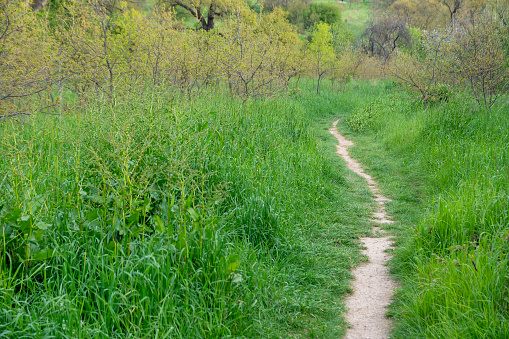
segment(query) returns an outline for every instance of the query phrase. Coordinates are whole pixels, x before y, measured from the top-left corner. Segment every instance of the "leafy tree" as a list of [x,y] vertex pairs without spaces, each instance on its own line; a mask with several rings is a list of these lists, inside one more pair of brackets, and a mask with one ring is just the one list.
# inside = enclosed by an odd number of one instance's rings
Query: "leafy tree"
[[308,8],[309,4],[309,0],[294,0],[288,4],[285,9],[288,12],[287,16],[288,20],[295,26],[299,28],[299,30],[304,31],[306,28],[306,15]]
[[288,22],[283,11],[278,9],[267,15],[258,15],[248,8],[243,8],[230,16],[215,37],[213,52],[217,57],[217,64],[221,75],[228,85],[231,93],[240,96],[257,96],[273,94],[283,91],[288,87],[290,79],[300,73],[303,63],[301,59],[301,42],[294,27]]
[[397,17],[413,26],[428,30],[443,26],[445,25],[446,21],[444,17],[445,11],[442,4],[437,0],[396,0],[388,9],[390,14]]
[[47,99],[51,101],[50,88],[56,77],[54,66],[57,62],[57,57],[53,56],[54,42],[26,2],[14,1],[0,1],[0,121],[9,117],[19,117],[25,115],[29,115],[35,111],[49,106],[53,106],[53,102],[41,102],[42,95],[46,93]]
[[137,10],[127,8],[125,4],[113,15],[111,6],[112,2],[104,2],[100,0],[92,0],[84,3],[76,3],[72,6],[67,6],[68,14],[73,20],[62,20],[64,26],[59,29],[59,39],[62,45],[62,50],[67,62],[68,79],[74,87],[75,92],[81,96],[91,87],[111,97],[120,86],[129,84],[123,80],[134,73],[133,63],[139,51],[142,31],[138,28],[142,25],[144,18]]
[[353,41],[354,37],[351,31],[347,29],[345,25],[341,20],[331,25],[330,31],[332,35],[332,43],[334,47],[336,55],[338,55],[344,51]]
[[309,43],[308,47],[311,53],[312,61],[312,72],[317,78],[317,94],[320,95],[320,87],[321,81],[327,72],[331,71],[334,66],[336,59],[333,46],[333,36],[330,30],[330,25],[320,21],[316,26],[312,34],[311,42]]

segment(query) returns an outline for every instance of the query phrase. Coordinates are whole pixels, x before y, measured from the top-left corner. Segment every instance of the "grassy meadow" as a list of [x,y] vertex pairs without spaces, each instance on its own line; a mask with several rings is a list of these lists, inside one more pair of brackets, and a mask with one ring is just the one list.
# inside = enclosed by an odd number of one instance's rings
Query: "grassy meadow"
[[364,31],[370,18],[372,7],[372,1],[351,1],[353,2],[348,1],[340,2],[340,7],[342,15],[342,19],[345,23],[345,27],[349,30],[354,34],[355,38],[359,38]]
[[331,91],[320,97],[304,94],[294,98],[242,100],[211,93],[190,99],[156,88],[147,88],[142,96],[127,97],[114,103],[98,100],[83,113],[59,116],[36,115],[22,123],[9,121],[0,125],[0,217],[2,228],[2,255],[0,259],[0,336],[11,338],[156,338],[299,337],[336,338],[345,332],[342,298],[349,289],[350,271],[361,259],[356,239],[371,227],[363,218],[373,208],[369,193],[360,179],[347,171],[334,153],[333,138],[326,132],[335,111],[336,93]]
[[473,101],[457,93],[426,108],[394,82],[380,81],[353,81],[339,89],[328,87],[317,97],[312,82],[303,82],[295,95],[269,99],[238,99],[204,91],[200,97],[189,98],[158,88],[146,88],[143,94],[116,101],[97,101],[80,114],[59,116],[37,115],[21,123],[12,121],[1,124],[0,199],[2,230],[0,336],[11,338],[127,338],[263,338],[338,338],[345,333],[343,298],[350,292],[350,270],[365,259],[360,255],[358,237],[368,234],[371,225],[367,217],[375,206],[363,180],[347,170],[334,152],[334,138],[327,133],[333,120],[340,118],[339,130],[357,144],[350,151],[379,182],[384,194],[394,200],[386,207],[397,223],[386,228],[398,237],[391,268],[401,286],[389,313],[395,323],[394,338],[502,338],[508,335],[507,276],[509,221],[507,214],[508,133],[507,107],[501,104],[490,111],[479,110]]

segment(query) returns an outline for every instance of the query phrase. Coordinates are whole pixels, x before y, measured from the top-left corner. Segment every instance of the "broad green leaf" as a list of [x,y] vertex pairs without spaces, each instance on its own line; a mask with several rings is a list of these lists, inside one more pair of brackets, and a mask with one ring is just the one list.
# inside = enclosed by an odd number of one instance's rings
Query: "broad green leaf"
[[41,230],[46,230],[53,225],[51,224],[46,223],[44,222],[40,221],[36,223],[37,228],[39,228]]
[[194,209],[190,207],[190,208],[187,209],[188,212],[191,217],[192,220],[196,222],[200,220],[200,217]]
[[160,216],[156,215],[154,217],[153,215],[153,220],[155,228],[158,233],[163,233],[165,229],[164,224]]
[[49,248],[45,248],[45,249],[40,250],[32,254],[32,260],[38,261],[52,258],[54,255],[54,249]]
[[228,258],[227,275],[228,275],[236,271],[240,265],[240,262],[237,260],[241,259],[239,255],[230,255]]

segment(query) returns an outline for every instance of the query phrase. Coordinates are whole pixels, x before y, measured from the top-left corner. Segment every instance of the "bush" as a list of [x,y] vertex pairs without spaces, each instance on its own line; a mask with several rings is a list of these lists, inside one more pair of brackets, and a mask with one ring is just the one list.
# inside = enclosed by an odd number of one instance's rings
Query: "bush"
[[351,114],[346,118],[346,123],[348,127],[352,130],[356,132],[362,132],[370,130],[377,130],[380,126],[382,112],[386,110],[391,108],[389,103],[384,101],[379,98],[373,102],[365,106],[358,108]]
[[307,10],[304,14],[305,22],[305,26],[308,28],[313,26],[320,22],[323,22],[332,25],[337,22],[341,21],[341,13],[339,9],[336,5],[329,3],[311,3]]

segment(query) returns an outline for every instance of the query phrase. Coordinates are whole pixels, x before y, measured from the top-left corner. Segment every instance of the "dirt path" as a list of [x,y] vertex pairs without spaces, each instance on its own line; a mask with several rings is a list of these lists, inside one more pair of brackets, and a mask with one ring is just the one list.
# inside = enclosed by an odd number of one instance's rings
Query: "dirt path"
[[[388,236],[360,238],[366,249],[362,252],[369,257],[369,262],[353,270],[354,279],[353,284],[353,294],[346,301],[347,310],[346,319],[351,325],[346,334],[345,339],[379,339],[388,338],[391,325],[390,320],[385,316],[386,308],[390,303],[396,283],[390,277],[386,264],[390,257],[385,251],[391,247],[393,240]],[[348,153],[348,147],[354,144],[339,134],[336,127],[339,121],[335,121],[329,132],[336,137],[339,143],[336,153],[346,161],[347,167],[365,179],[378,204],[378,208],[371,220],[379,224],[394,222],[388,218],[385,211],[385,203],[390,200],[379,193],[376,183],[371,176],[364,172],[360,164],[350,157]],[[373,228],[374,235],[380,235],[384,233],[378,225]]]

